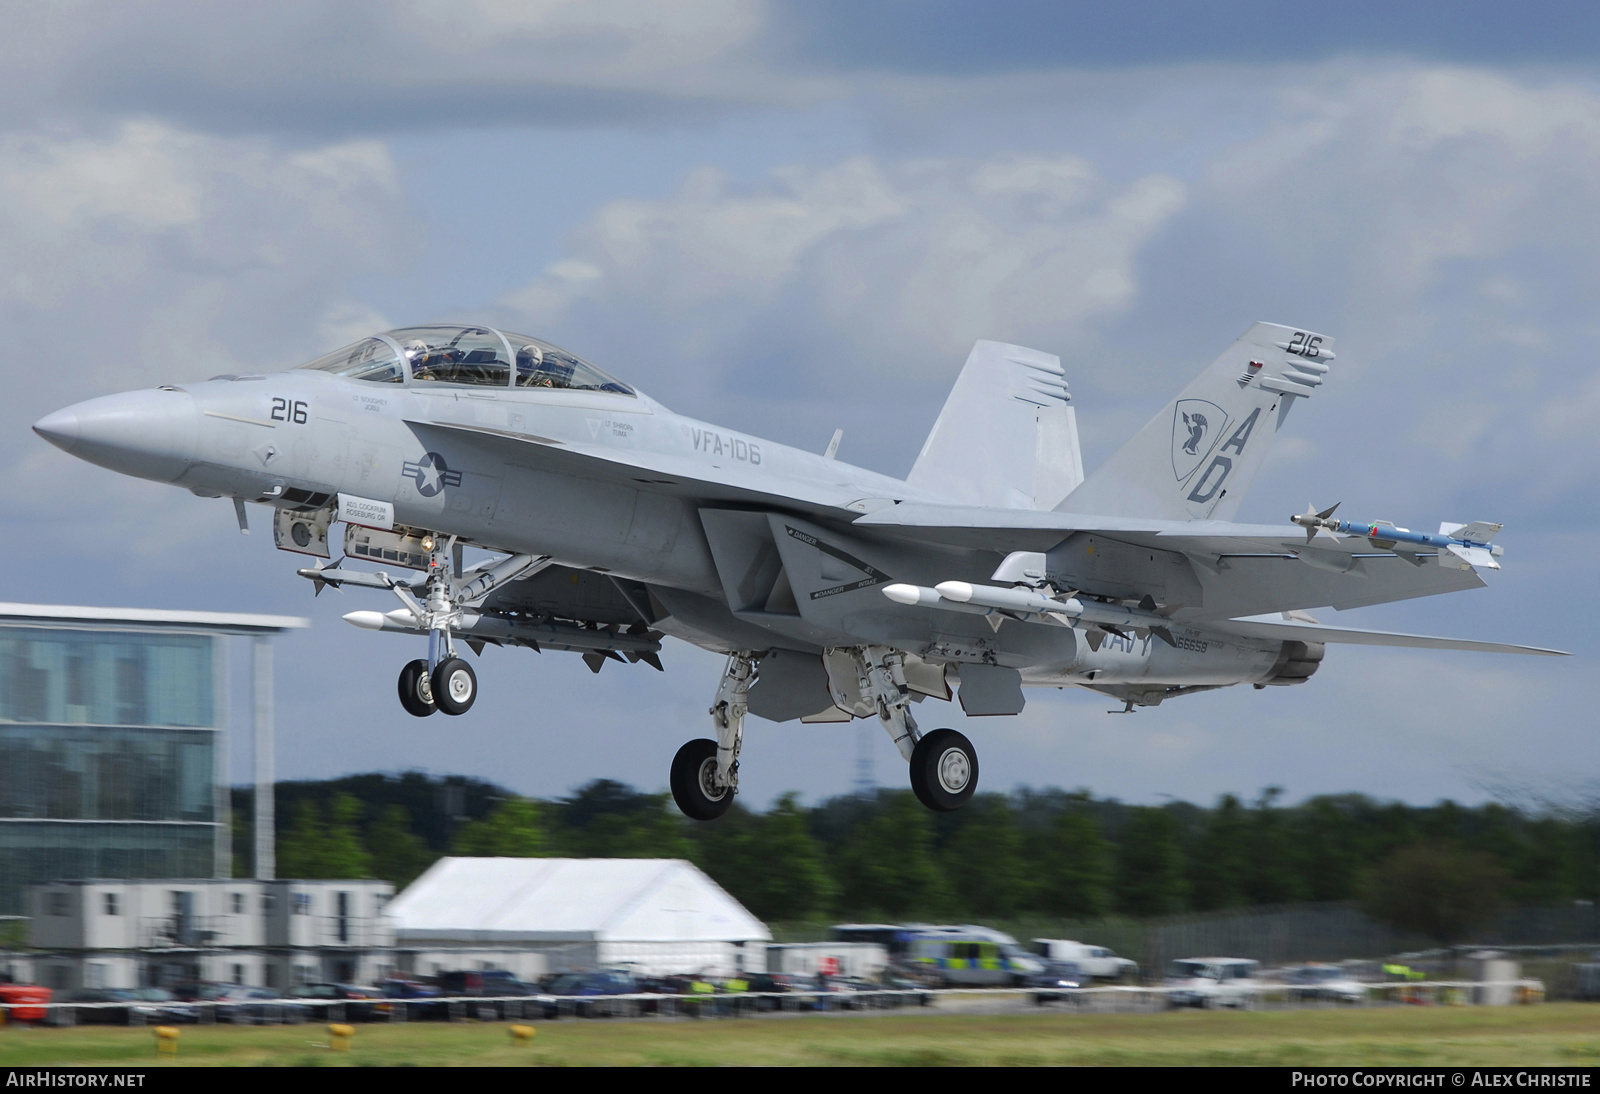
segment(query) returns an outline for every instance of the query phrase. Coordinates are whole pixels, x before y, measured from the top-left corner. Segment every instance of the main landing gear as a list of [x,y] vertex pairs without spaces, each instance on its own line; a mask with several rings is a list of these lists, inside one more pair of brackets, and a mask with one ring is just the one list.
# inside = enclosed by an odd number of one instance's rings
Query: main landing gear
[[964,735],[951,729],[938,729],[924,736],[915,746],[910,762],[910,779],[913,792],[924,805],[933,811],[948,812],[959,808],[970,799],[977,785],[978,765],[975,749]]
[[911,693],[905,677],[905,655],[901,651],[879,646],[865,646],[852,651],[857,685],[854,694],[837,686],[840,682],[829,676],[837,700],[846,699],[861,713],[863,705],[871,708],[909,766],[910,784],[915,795],[927,808],[940,812],[952,812],[966,804],[975,792],[978,778],[978,763],[975,749],[965,736],[951,729],[938,729],[923,735],[910,711]]
[[[909,765],[911,788],[920,802],[933,811],[950,812],[968,803],[976,789],[979,769],[975,748],[963,734],[947,728],[921,734],[910,711],[911,692],[905,677],[905,654],[887,647],[870,646],[828,651],[829,686],[837,706],[861,718],[875,715]],[[670,784],[675,803],[690,819],[711,820],[725,814],[737,792],[739,761],[749,689],[756,676],[756,656],[747,651],[730,654],[710,713],[717,739],[694,739],[681,747],[672,761]]]
[[748,708],[748,690],[755,677],[755,658],[748,652],[734,652],[729,657],[710,713],[717,740],[699,739],[688,742],[678,751],[671,765],[670,786],[675,802],[686,816],[696,820],[712,820],[726,813],[737,792],[739,755],[742,745],[743,721]]

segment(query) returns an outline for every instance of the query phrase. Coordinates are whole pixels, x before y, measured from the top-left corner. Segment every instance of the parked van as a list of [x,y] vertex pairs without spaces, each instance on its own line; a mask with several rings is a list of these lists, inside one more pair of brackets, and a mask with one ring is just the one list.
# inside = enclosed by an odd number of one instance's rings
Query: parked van
[[1044,972],[1045,965],[1036,957],[1028,953],[1009,935],[983,927],[965,926],[930,929],[916,934],[908,941],[907,962],[911,968],[950,987],[983,986],[1023,986],[1028,977]]
[[1244,1009],[1255,1005],[1263,986],[1258,977],[1259,963],[1250,959],[1218,957],[1182,959],[1172,962],[1167,981],[1167,1002],[1170,1007],[1189,1006],[1207,1008],[1222,1006]]
[[1120,956],[1107,947],[1088,945],[1073,940],[1036,938],[1032,940],[1034,950],[1049,960],[1075,962],[1085,975],[1093,979],[1114,981],[1137,980],[1139,970],[1137,962]]

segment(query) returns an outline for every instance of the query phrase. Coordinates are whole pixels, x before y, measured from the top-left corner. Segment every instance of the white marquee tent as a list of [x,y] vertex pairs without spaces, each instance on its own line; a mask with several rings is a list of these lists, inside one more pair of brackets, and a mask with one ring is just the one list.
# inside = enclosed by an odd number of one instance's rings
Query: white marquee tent
[[457,969],[505,968],[525,978],[549,971],[626,966],[645,976],[690,973],[721,975],[764,970],[769,930],[708,876],[688,861],[667,859],[445,858],[436,863],[390,903],[401,967],[422,975]]

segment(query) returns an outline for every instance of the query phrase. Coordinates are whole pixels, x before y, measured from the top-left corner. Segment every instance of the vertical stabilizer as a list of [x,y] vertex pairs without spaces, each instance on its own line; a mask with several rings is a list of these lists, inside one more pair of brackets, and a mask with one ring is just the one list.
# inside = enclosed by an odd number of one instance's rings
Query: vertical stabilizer
[[908,483],[965,504],[994,507],[1051,509],[1083,480],[1075,416],[1058,357],[1032,349],[990,341],[977,341],[908,477]]
[[1257,322],[1186,389],[1055,508],[1074,513],[1171,519],[1233,519],[1294,399],[1310,396],[1325,378],[1334,357],[1332,338],[1285,326]]

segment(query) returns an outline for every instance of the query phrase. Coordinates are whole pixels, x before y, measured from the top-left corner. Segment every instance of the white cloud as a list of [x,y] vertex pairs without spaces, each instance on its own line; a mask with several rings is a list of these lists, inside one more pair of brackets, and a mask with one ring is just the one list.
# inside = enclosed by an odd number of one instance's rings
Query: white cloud
[[1102,180],[1081,157],[1006,157],[986,162],[923,160],[884,163],[863,155],[826,167],[777,169],[761,187],[739,188],[711,168],[695,172],[667,200],[612,202],[574,234],[570,255],[502,301],[528,325],[548,328],[581,303],[610,314],[649,315],[667,339],[705,351],[722,343],[725,350],[754,329],[774,324],[773,308],[788,312],[776,325],[837,339],[848,361],[888,373],[958,360],[975,338],[1067,337],[1087,321],[1126,309],[1137,295],[1137,252],[1186,202],[1184,184],[1166,175],[1149,175],[1119,187]]
[[669,5],[642,0],[417,0],[396,4],[364,0],[309,0],[215,10],[178,0],[136,0],[126,3],[7,4],[7,34],[0,44],[0,117],[23,118],[90,113],[117,119],[131,112],[160,112],[193,124],[247,131],[337,132],[533,118],[561,121],[626,120],[749,102],[792,102],[813,99],[838,82],[784,71],[768,62],[765,40],[771,19],[767,0],[680,0]]
[[359,141],[288,150],[261,139],[220,139],[147,118],[103,134],[63,131],[0,134],[0,250],[8,257],[0,283],[0,306],[9,316],[7,378],[15,385],[0,412],[0,455],[21,473],[5,476],[0,498],[41,528],[57,513],[68,515],[58,534],[92,538],[91,527],[128,518],[127,527],[166,529],[152,538],[153,550],[205,533],[203,523],[157,516],[195,502],[176,491],[139,488],[49,448],[27,428],[33,420],[66,404],[116,391],[291,364],[386,324],[380,313],[352,296],[351,279],[403,258],[402,242],[413,233],[395,168],[382,143]]

